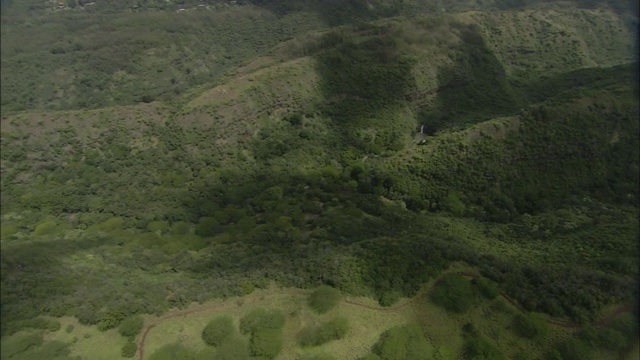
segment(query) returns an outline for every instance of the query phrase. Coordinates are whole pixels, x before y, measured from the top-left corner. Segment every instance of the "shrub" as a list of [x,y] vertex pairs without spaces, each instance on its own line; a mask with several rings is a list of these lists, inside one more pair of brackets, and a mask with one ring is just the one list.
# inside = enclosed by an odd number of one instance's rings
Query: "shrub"
[[195,234],[201,236],[211,236],[215,234],[216,229],[219,225],[216,219],[212,217],[202,217],[199,221],[195,228]]
[[462,276],[457,274],[450,274],[443,277],[437,285],[433,289],[430,296],[431,300],[436,304],[445,308],[446,310],[461,313],[468,311],[471,307],[474,296],[474,292],[470,282]]
[[43,342],[42,335],[38,334],[31,334],[27,335],[20,335],[2,339],[0,349],[1,359],[8,359],[18,354],[33,348],[40,346]]
[[324,344],[333,340],[337,340],[342,338],[347,334],[349,327],[348,320],[345,318],[336,318],[316,326],[312,326],[302,329],[298,335],[298,343],[302,346],[316,346]]
[[282,349],[283,344],[282,335],[282,329],[263,329],[253,333],[250,340],[250,351],[252,356],[263,357],[267,359],[273,359],[279,354]]
[[498,285],[494,282],[488,279],[484,278],[480,278],[475,283],[483,296],[488,299],[493,299],[497,297],[499,293]]
[[0,238],[7,238],[17,233],[19,230],[18,226],[11,224],[3,224],[0,228]]
[[171,231],[170,231],[172,235],[184,235],[188,233],[190,228],[189,224],[185,222],[179,221],[180,222],[176,222],[171,225]]
[[122,357],[126,358],[130,358],[134,357],[137,351],[137,345],[133,342],[127,342],[122,348],[121,353]]
[[63,342],[54,340],[45,343],[40,347],[31,349],[23,354],[20,358],[25,359],[64,359],[68,358],[67,355],[71,352],[67,344]]
[[371,357],[371,359],[383,359],[387,360],[396,359],[416,360],[429,359],[431,352],[431,347],[424,336],[420,326],[413,324],[409,325],[394,327],[384,332],[373,348],[373,355],[378,357]]
[[620,352],[626,349],[628,345],[627,338],[620,332],[614,329],[608,328],[604,328],[599,331],[598,338],[598,342],[601,347],[610,350],[614,352]]
[[152,354],[149,358],[149,360],[174,360],[178,359],[183,360],[195,360],[196,353],[192,350],[179,343],[174,343],[172,344],[168,344],[161,347]]
[[99,224],[95,224],[90,226],[87,230],[94,231],[100,231],[109,232],[118,230],[122,229],[125,222],[123,218],[115,217],[107,220]]
[[466,358],[471,359],[501,360],[505,359],[504,355],[494,346],[481,336],[477,334],[471,334],[473,335],[468,335],[465,344],[465,348]]
[[548,328],[547,323],[543,316],[536,314],[530,313],[525,315],[521,314],[517,315],[514,319],[513,323],[515,332],[522,337],[532,339],[540,336],[544,336],[547,332]]
[[248,347],[246,341],[240,338],[232,336],[226,339],[217,349],[216,356],[215,360],[247,360],[250,356]]
[[142,317],[138,316],[134,316],[128,318],[122,322],[119,326],[118,330],[121,335],[125,337],[134,338],[139,334],[142,329],[144,321],[143,321]]
[[202,335],[203,340],[209,345],[214,346],[218,346],[223,343],[224,340],[228,338],[234,334],[233,322],[230,316],[220,316],[209,322],[203,330]]
[[152,232],[156,232],[158,231],[162,233],[166,233],[169,229],[169,224],[165,221],[152,221],[154,222],[150,222],[147,226],[148,231]]
[[379,300],[379,305],[387,307],[392,305],[396,302],[402,297],[402,293],[400,291],[394,290],[390,290],[392,291],[387,291],[383,293]]
[[66,330],[65,328],[66,333],[71,333],[73,331],[74,327],[74,325],[70,324],[66,327]]
[[577,339],[571,338],[559,344],[557,350],[563,360],[588,360],[593,359],[593,353],[592,349],[583,342]]
[[340,291],[334,288],[327,286],[321,286],[312,293],[309,298],[308,302],[309,306],[317,312],[321,314],[328,312],[332,308],[340,301],[341,296]]
[[638,320],[631,314],[623,314],[614,319],[611,324],[611,328],[615,329],[629,337],[632,338],[637,334],[638,330]]
[[56,229],[57,225],[55,222],[51,221],[46,221],[39,224],[35,227],[34,234],[40,236],[52,234]]
[[104,315],[97,323],[97,328],[101,331],[103,332],[108,330],[114,328],[119,325],[119,321],[113,316],[111,315]]
[[285,319],[281,312],[277,310],[266,310],[262,308],[256,308],[240,319],[240,331],[244,334],[252,333],[264,329],[281,329],[284,325]]

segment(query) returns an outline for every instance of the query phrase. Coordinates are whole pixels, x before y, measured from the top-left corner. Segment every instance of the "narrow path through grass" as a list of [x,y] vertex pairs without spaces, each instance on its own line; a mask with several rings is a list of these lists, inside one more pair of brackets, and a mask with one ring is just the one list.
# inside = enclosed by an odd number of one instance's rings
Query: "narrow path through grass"
[[[162,323],[177,318],[212,312],[216,312],[235,307],[237,304],[233,302],[220,303],[210,304],[200,308],[188,310],[175,310],[157,319],[152,323],[146,326],[138,344],[138,359],[143,360],[145,352],[145,342],[150,332],[156,327]],[[614,318],[633,309],[632,304],[621,304],[613,310],[603,315],[597,320],[591,324],[582,324],[560,319],[548,319],[549,324],[563,328],[577,330],[590,326],[606,326]],[[364,303],[349,299],[344,299],[343,302],[351,306],[380,313],[396,313],[421,300],[425,300],[432,286],[409,300],[395,306],[387,307],[377,306]],[[280,289],[276,292],[265,296],[263,300],[279,296],[294,297],[308,296],[310,292],[307,290],[289,288],[287,289]],[[500,293],[501,297],[516,308],[521,312],[525,312],[517,302],[504,293]],[[471,278],[479,278],[479,274],[469,271],[459,271],[458,274]],[[438,284],[436,280],[433,285]]]

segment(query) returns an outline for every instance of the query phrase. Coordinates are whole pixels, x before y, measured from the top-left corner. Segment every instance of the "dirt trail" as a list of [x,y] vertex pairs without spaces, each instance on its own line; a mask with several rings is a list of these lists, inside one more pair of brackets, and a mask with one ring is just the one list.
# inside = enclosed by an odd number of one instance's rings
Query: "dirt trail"
[[[144,360],[145,343],[147,336],[153,328],[166,321],[179,317],[184,317],[200,313],[215,311],[219,311],[234,306],[238,306],[233,303],[220,303],[196,309],[177,311],[161,317],[146,327],[138,346],[138,360]],[[548,323],[562,328],[579,330],[589,326],[594,326],[598,327],[607,325],[617,316],[633,310],[632,304],[622,304],[612,311],[604,315],[594,322],[590,324],[585,324],[575,323],[567,320],[553,319],[549,319]],[[349,305],[383,313],[393,313],[398,312],[410,305],[426,297],[428,293],[428,289],[407,302],[391,307],[380,307],[362,303],[345,298],[344,302]],[[504,293],[500,293],[501,297],[522,312],[526,311],[521,307],[519,303]],[[291,295],[300,296],[309,293],[300,289],[289,289],[285,291]],[[479,274],[467,271],[457,273],[473,279],[479,278]],[[267,296],[267,297],[280,296],[281,293]]]

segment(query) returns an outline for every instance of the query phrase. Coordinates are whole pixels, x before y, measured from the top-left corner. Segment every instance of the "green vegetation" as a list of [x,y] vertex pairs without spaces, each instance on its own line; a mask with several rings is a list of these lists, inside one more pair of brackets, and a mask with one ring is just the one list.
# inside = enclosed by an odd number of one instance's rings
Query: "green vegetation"
[[125,320],[119,325],[118,330],[121,335],[128,338],[132,339],[136,337],[142,329],[144,322],[141,316],[134,316]]
[[491,343],[488,339],[478,332],[476,328],[470,323],[468,323],[463,330],[465,331],[464,356],[465,359],[500,360],[504,360],[506,359],[503,353]]
[[202,338],[208,345],[217,347],[224,343],[227,339],[232,337],[235,332],[233,325],[233,321],[231,317],[227,316],[219,316],[209,322],[203,330],[202,333]]
[[324,344],[331,341],[338,340],[344,337],[349,330],[349,324],[347,318],[335,318],[315,326],[310,326],[303,329],[298,333],[297,338],[298,343],[302,346],[316,346]]
[[450,311],[461,313],[468,311],[473,305],[476,294],[472,286],[471,281],[458,274],[449,274],[442,278],[439,283],[435,286],[430,295],[430,299],[436,304]]
[[132,342],[127,342],[122,348],[121,353],[122,357],[126,358],[130,358],[134,357],[137,351],[137,347],[136,343]]
[[499,290],[498,285],[494,282],[486,278],[481,277],[473,282],[477,287],[480,292],[484,297],[488,299],[492,299],[496,298],[499,294]]
[[282,349],[283,344],[282,333],[281,329],[261,329],[261,330],[254,332],[251,337],[249,347],[251,355],[268,359],[274,359],[279,354]]
[[414,360],[431,359],[432,348],[424,336],[423,331],[419,325],[413,324],[395,327],[385,331],[375,345],[371,353],[365,356],[362,360],[373,360],[377,359],[386,360],[401,360],[399,359]]
[[[194,1],[96,2],[66,1],[61,5],[36,0],[2,1],[1,191],[0,314],[3,359],[70,358],[81,341],[115,335],[121,342],[111,347],[124,356],[136,356],[132,341],[141,331],[145,318],[215,299],[248,295],[271,284],[314,290],[307,301],[315,316],[331,311],[332,320],[302,329],[296,338],[304,357],[322,356],[324,349],[313,348],[355,334],[340,312],[342,295],[371,297],[383,306],[393,306],[400,298],[416,296],[428,281],[437,279],[428,296],[438,312],[479,326],[450,345],[439,347],[423,338],[430,325],[426,323],[389,329],[366,357],[383,359],[432,357],[511,358],[536,346],[552,357],[613,359],[626,351],[638,332],[636,316],[627,314],[608,322],[595,322],[605,309],[637,301],[640,134],[637,87],[631,80],[639,65],[632,50],[638,19],[619,3],[532,1],[465,2],[404,0],[342,1]],[[222,316],[197,327],[208,347],[200,353],[181,343],[169,344],[150,354],[150,358],[274,358],[287,349],[284,314],[303,325],[308,308],[255,310],[236,318]],[[548,319],[578,323],[586,329],[571,335],[546,323]],[[501,312],[490,310],[506,298],[519,308]],[[452,265],[467,268],[474,278],[453,273],[441,276]],[[478,325],[479,321],[510,325],[511,332]],[[102,333],[78,331],[92,325]],[[58,319],[76,318],[75,327]]]
[[592,348],[598,348],[605,349],[616,354],[620,354],[632,347],[637,338],[637,323],[631,314],[627,314],[614,319],[608,326],[595,328],[589,327],[582,330],[578,333],[578,339]]
[[577,339],[572,338],[565,341],[557,345],[557,354],[559,354],[561,359],[566,360],[575,360],[582,359],[587,360],[594,359],[593,349],[588,346],[583,342]]
[[284,325],[285,319],[281,311],[273,309],[274,310],[268,310],[261,308],[256,308],[240,319],[240,331],[244,334],[250,334],[255,333],[261,330],[276,330],[281,329]]
[[539,337],[544,336],[548,331],[547,321],[542,315],[533,313],[529,313],[527,314],[519,314],[515,316],[513,323],[513,327],[517,334],[521,336],[529,339],[533,339]]
[[283,336],[282,331],[285,321],[283,314],[278,310],[268,310],[261,308],[256,308],[244,316],[240,320],[240,330],[242,334],[251,334],[249,348],[251,356],[272,359],[276,357],[282,349],[283,345]]
[[69,345],[63,342],[57,341],[53,341],[43,342],[42,333],[33,333],[16,336],[10,339],[3,339],[1,345],[1,355],[2,359],[29,360],[45,359],[68,360],[77,360],[80,358],[70,356],[70,352]]
[[195,360],[196,354],[193,350],[187,348],[179,343],[171,343],[173,344],[168,344],[162,347],[153,353],[149,358],[151,360],[169,360],[178,359],[191,360]]
[[[235,336],[231,336],[220,345],[216,350],[216,359],[225,360],[247,360],[250,358],[250,354],[248,345],[245,340]],[[266,346],[259,350],[274,350],[270,347]]]
[[312,293],[309,298],[308,303],[310,307],[320,314],[323,314],[327,312],[337,304],[341,300],[341,296],[340,291],[334,288],[327,286],[321,286]]

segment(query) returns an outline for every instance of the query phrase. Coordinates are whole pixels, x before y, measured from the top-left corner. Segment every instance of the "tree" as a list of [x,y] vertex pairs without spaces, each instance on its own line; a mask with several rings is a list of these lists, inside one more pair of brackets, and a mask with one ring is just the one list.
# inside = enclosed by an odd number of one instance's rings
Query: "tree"
[[341,296],[340,291],[334,288],[327,286],[321,286],[312,293],[309,298],[308,302],[309,306],[317,312],[323,314],[327,312],[337,304],[340,300]]
[[141,316],[134,316],[126,319],[120,324],[118,330],[121,335],[125,337],[131,338],[135,338],[139,334],[143,327],[144,321]]
[[546,320],[543,316],[539,314],[530,313],[524,315],[520,314],[515,317],[513,322],[514,328],[517,334],[521,336],[529,339],[533,339],[538,337],[543,336],[547,333],[548,329]]
[[131,342],[127,342],[122,348],[121,353],[122,357],[129,358],[130,358],[134,357],[137,351],[137,346],[135,343]]
[[593,352],[591,348],[581,341],[577,339],[571,338],[559,344],[558,349],[557,349],[561,356],[563,360],[588,360],[593,359]]
[[222,344],[224,340],[230,337],[234,334],[233,322],[231,316],[220,316],[209,322],[203,330],[202,335],[203,340],[209,345],[214,346],[218,346]]
[[425,360],[429,358],[432,350],[430,345],[424,336],[421,327],[415,324],[409,324],[402,326],[394,327],[384,332],[380,337],[378,341],[374,346],[372,355],[377,355],[371,359],[398,360]]
[[247,360],[250,356],[248,347],[246,341],[238,337],[232,336],[228,338],[217,348],[216,357],[217,360]]
[[312,326],[302,329],[298,335],[298,343],[302,346],[316,346],[324,344],[331,341],[343,338],[347,333],[349,329],[348,319],[344,318],[336,318],[316,326]]
[[504,360],[505,358],[503,354],[499,350],[480,335],[476,333],[468,335],[466,342],[465,347],[466,358],[476,360]]
[[268,329],[280,329],[284,326],[285,318],[279,310],[266,310],[262,308],[256,308],[240,319],[240,331],[244,334],[254,333],[261,330]]
[[465,205],[460,199],[458,193],[448,193],[447,198],[442,201],[442,208],[447,211],[454,215],[458,216],[462,216],[465,211]]
[[434,303],[443,307],[447,310],[459,313],[467,312],[471,308],[473,299],[475,295],[472,287],[470,281],[457,274],[450,274],[445,276],[444,276],[432,291],[430,298]]
[[498,285],[494,282],[486,278],[483,277],[478,279],[475,283],[479,290],[482,295],[488,299],[494,299],[499,293]]
[[268,359],[273,359],[279,354],[282,349],[283,344],[282,335],[282,329],[263,329],[253,333],[250,340],[250,351],[252,356],[261,357]]
[[202,236],[211,236],[215,234],[216,229],[219,225],[218,221],[212,217],[204,217],[199,220],[198,224],[195,228],[195,234]]

